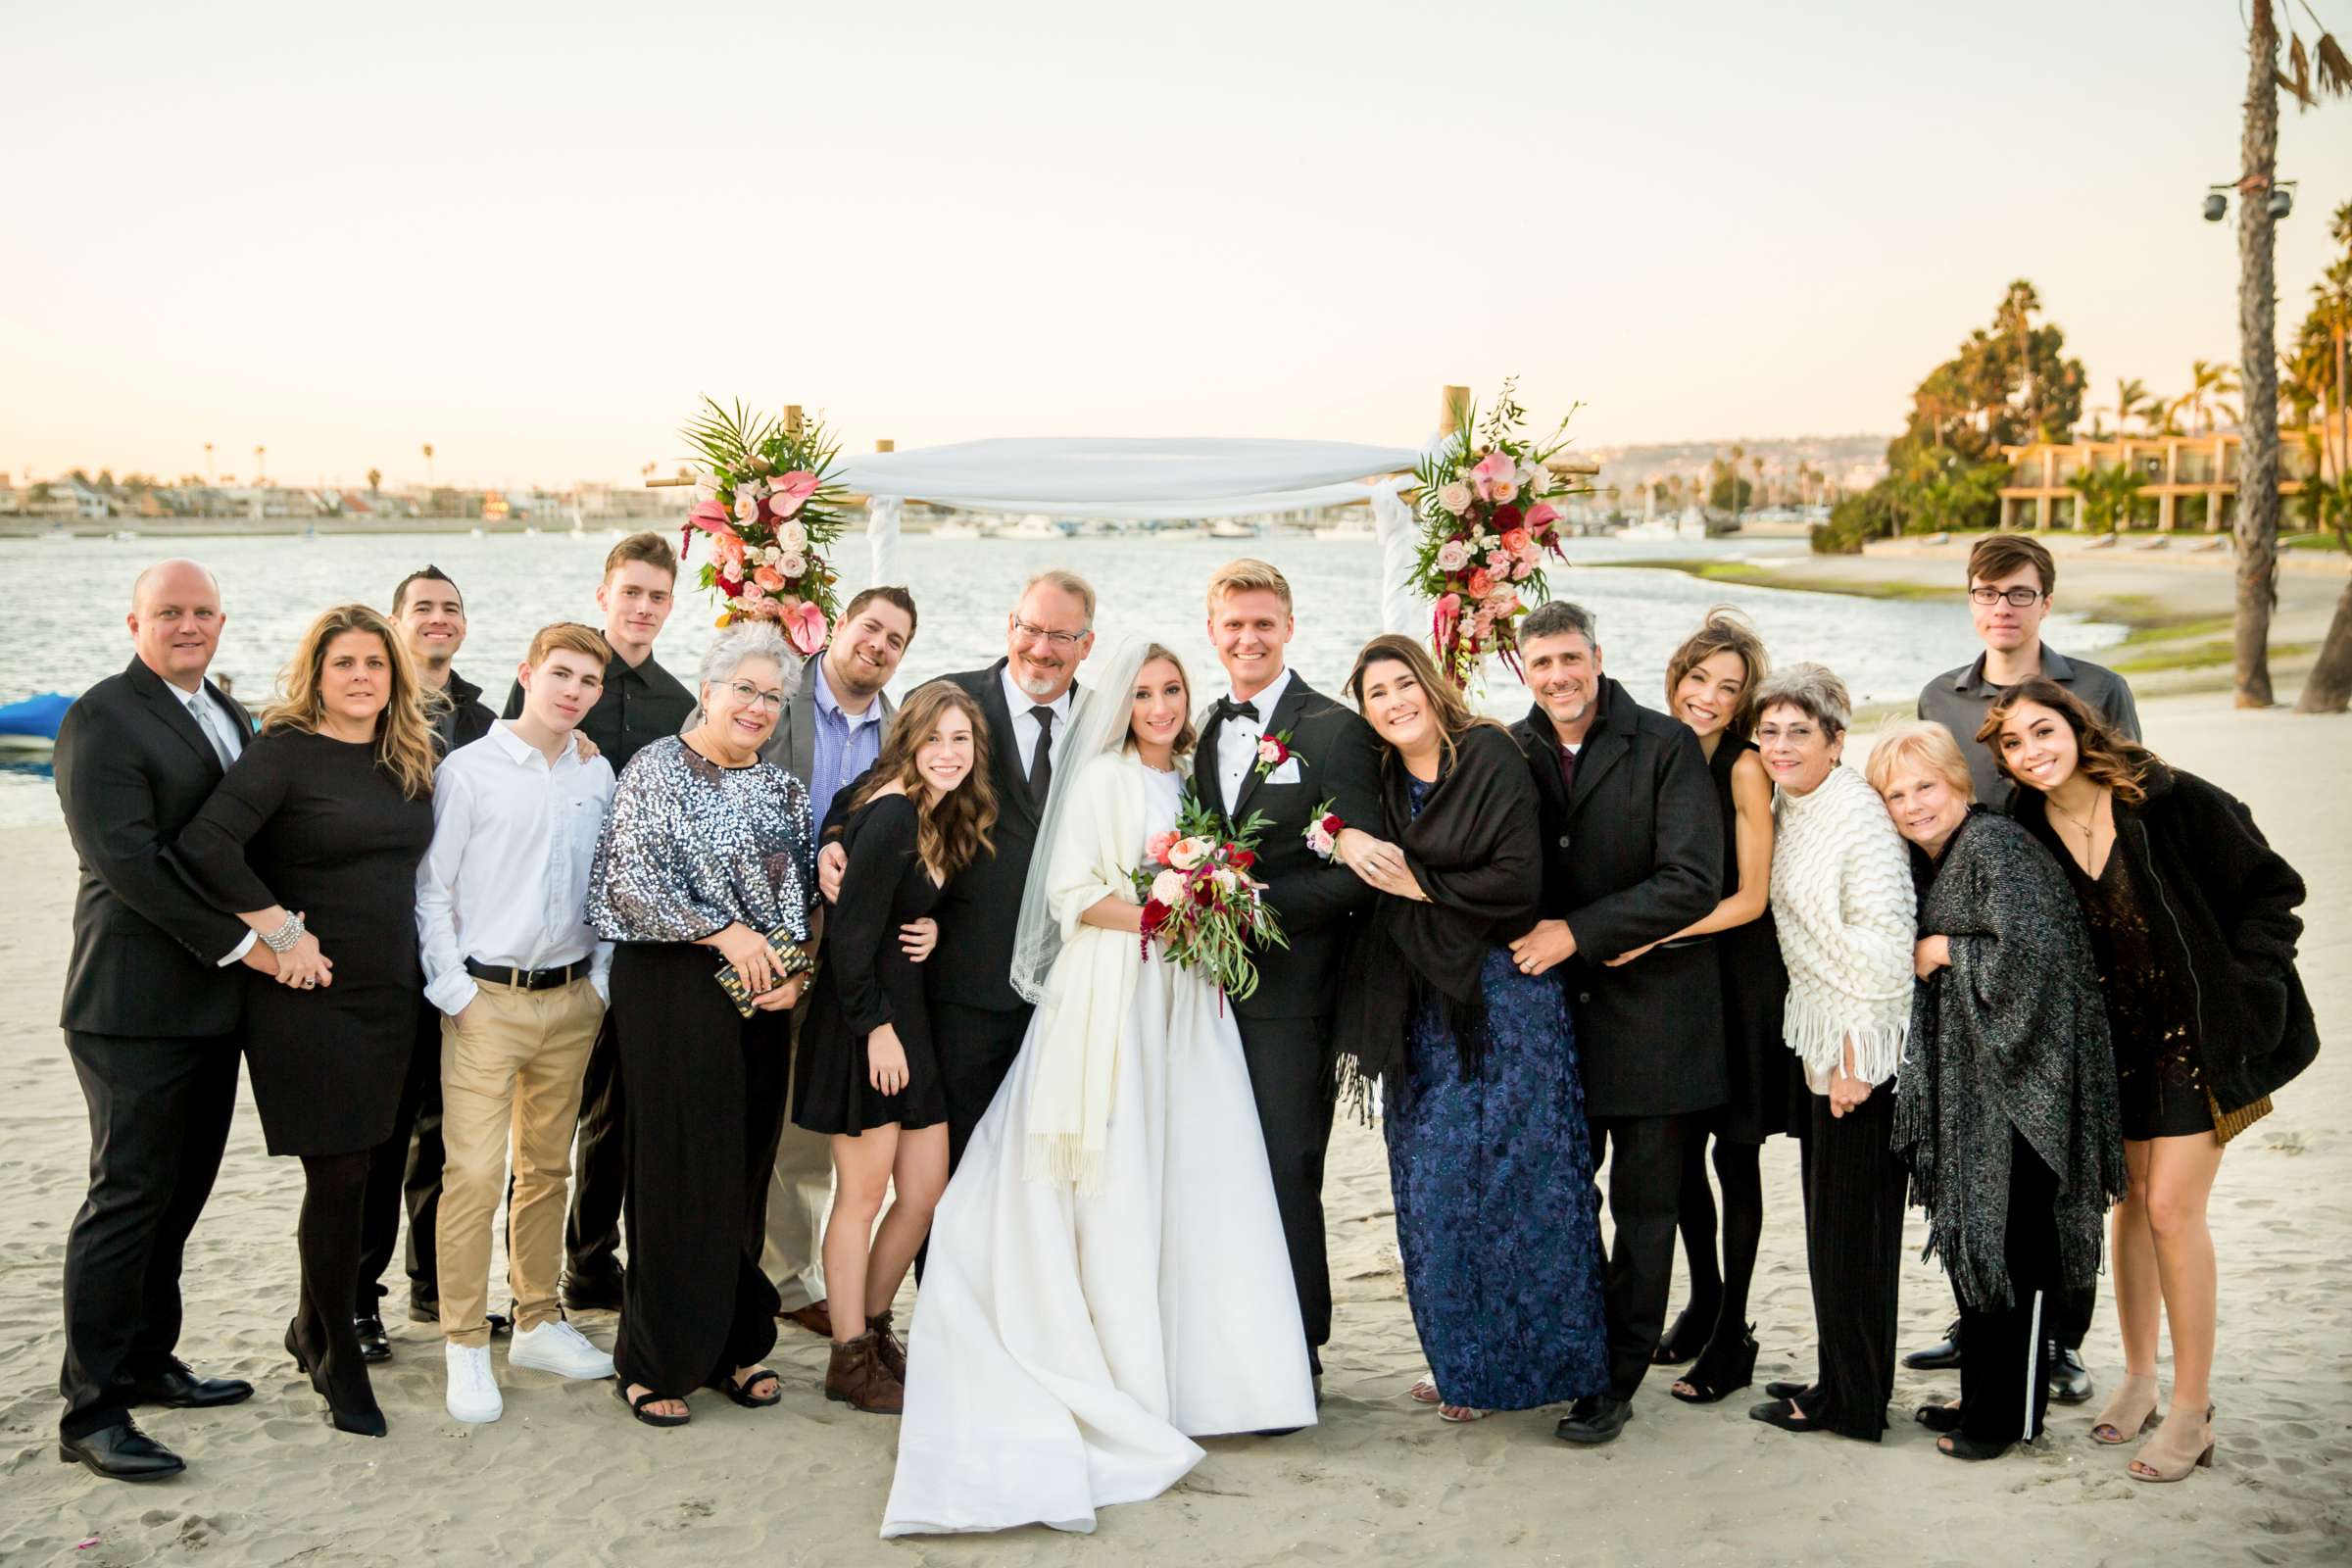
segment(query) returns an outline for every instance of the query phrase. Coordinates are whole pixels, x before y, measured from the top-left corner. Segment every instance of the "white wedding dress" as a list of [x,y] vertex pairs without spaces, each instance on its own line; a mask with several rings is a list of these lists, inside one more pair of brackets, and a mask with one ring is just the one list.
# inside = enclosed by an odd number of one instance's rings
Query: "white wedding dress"
[[[883,1536],[998,1530],[1034,1522],[1091,1533],[1098,1507],[1152,1498],[1203,1457],[1192,1437],[1303,1427],[1316,1417],[1298,1302],[1236,1023],[1212,986],[1154,957],[1141,966],[1128,1028],[1122,1031],[1100,1195],[1080,1196],[1069,1182],[1025,1180],[1022,1165],[1032,1080],[1039,1066],[1038,1018],[938,1206],[909,1336],[905,1410]],[[1149,833],[1173,827],[1180,780],[1128,760],[1143,775]]]

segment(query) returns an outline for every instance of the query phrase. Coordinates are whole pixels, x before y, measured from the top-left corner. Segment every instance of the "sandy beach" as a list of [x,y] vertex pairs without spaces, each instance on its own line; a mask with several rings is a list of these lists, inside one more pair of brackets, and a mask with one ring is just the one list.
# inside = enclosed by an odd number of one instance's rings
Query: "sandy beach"
[[[82,1191],[87,1122],[54,1021],[68,936],[73,858],[62,828],[0,831],[0,881],[18,890],[0,925],[0,1563],[413,1564],[424,1561],[1037,1564],[1332,1562],[2118,1564],[2174,1556],[2269,1564],[2343,1561],[2352,1550],[2352,844],[2332,798],[2352,767],[2352,721],[2230,711],[2226,696],[2150,700],[2142,710],[2155,749],[2237,793],[2313,888],[2301,959],[2327,1044],[2316,1066],[2279,1096],[2278,1112],[2231,1147],[2213,1202],[2222,1265],[2217,1467],[2176,1487],[2134,1485],[2120,1451],[2087,1441],[2093,1406],[2059,1410],[2037,1448],[1982,1466],[1945,1462],[1907,1409],[1957,1389],[1950,1375],[1901,1374],[1893,1428],[1880,1447],[1781,1434],[1745,1418],[1752,1392],[1704,1409],[1677,1404],[1654,1374],[1622,1440],[1597,1451],[1574,1451],[1550,1437],[1555,1411],[1506,1415],[1455,1429],[1403,1396],[1423,1365],[1402,1295],[1379,1136],[1349,1125],[1337,1140],[1327,1200],[1340,1305],[1321,1425],[1286,1438],[1219,1440],[1194,1474],[1161,1499],[1108,1511],[1091,1540],[1033,1528],[998,1537],[881,1544],[875,1536],[892,1465],[895,1425],[821,1398],[822,1345],[786,1325],[778,1350],[783,1405],[755,1413],[704,1396],[688,1430],[659,1434],[629,1424],[605,1389],[504,1368],[506,1419],[470,1428],[446,1418],[438,1333],[395,1318],[396,1358],[375,1375],[392,1435],[377,1443],[336,1434],[277,1345],[294,1293],[292,1228],[300,1172],[266,1156],[248,1099],[187,1263],[184,1355],[201,1370],[253,1379],[256,1398],[227,1410],[142,1412],[141,1421],[191,1460],[187,1476],[148,1488],[107,1484],[56,1459],[59,1276],[65,1234]],[[1792,1144],[1777,1139],[1766,1151],[1767,1225],[1755,1296],[1761,1382],[1811,1368],[1811,1326]],[[1940,1272],[1911,1261],[1904,1276],[1903,1343],[1936,1339],[1951,1305]],[[2109,1301],[2084,1350],[2103,1389],[2122,1371]],[[609,1345],[613,1320],[598,1313],[580,1326]]]

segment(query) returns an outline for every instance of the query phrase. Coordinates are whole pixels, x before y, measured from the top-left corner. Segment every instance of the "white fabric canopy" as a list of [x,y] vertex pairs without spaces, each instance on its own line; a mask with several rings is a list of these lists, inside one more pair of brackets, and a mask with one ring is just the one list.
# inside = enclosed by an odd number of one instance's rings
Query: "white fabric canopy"
[[841,463],[838,479],[849,490],[980,510],[1113,516],[1176,518],[1327,505],[1363,494],[1355,481],[1411,467],[1420,455],[1416,449],[1352,443],[1238,438],[1002,438],[857,457]]

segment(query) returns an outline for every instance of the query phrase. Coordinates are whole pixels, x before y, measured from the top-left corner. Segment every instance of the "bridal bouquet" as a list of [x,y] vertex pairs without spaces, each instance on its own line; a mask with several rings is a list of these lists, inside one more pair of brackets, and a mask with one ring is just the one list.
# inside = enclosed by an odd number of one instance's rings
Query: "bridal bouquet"
[[1457,688],[1468,689],[1488,654],[1498,656],[1517,673],[1517,618],[1547,594],[1542,565],[1546,556],[1563,560],[1557,529],[1562,514],[1554,502],[1584,488],[1566,486],[1545,464],[1565,446],[1566,416],[1546,438],[1535,439],[1524,434],[1525,412],[1514,401],[1515,382],[1507,381],[1482,427],[1467,411],[1461,428],[1417,466],[1421,535],[1411,576],[1415,592],[1435,603],[1431,638],[1438,664]]
[[698,453],[695,499],[679,551],[682,564],[697,531],[710,535],[713,560],[701,567],[700,584],[722,599],[719,627],[744,618],[770,618],[799,652],[811,655],[823,647],[839,611],[834,574],[823,552],[843,531],[839,487],[830,478],[838,446],[818,420],[788,425],[784,419],[751,414],[739,401],[730,412],[707,397],[702,412],[681,432]]
[[1253,944],[1288,948],[1273,910],[1261,902],[1262,885],[1249,875],[1256,860],[1255,848],[1268,820],[1256,812],[1237,829],[1199,803],[1188,782],[1180,801],[1176,828],[1155,836],[1147,846],[1147,862],[1133,871],[1135,891],[1143,898],[1141,951],[1148,959],[1154,937],[1164,943],[1169,962],[1201,970],[1228,996],[1245,1000],[1255,990],[1259,977],[1248,952]]

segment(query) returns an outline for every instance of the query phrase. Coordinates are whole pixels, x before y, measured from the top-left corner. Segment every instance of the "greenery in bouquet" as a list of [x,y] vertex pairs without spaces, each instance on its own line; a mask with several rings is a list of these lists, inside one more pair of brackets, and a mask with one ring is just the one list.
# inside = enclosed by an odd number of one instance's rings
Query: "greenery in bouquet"
[[1161,942],[1167,961],[1202,972],[1227,995],[1239,1001],[1252,995],[1258,983],[1257,970],[1249,954],[1252,946],[1288,947],[1273,910],[1262,902],[1262,886],[1250,875],[1257,858],[1255,851],[1268,819],[1255,812],[1237,829],[1200,803],[1188,781],[1180,800],[1175,829],[1156,835],[1147,846],[1146,862],[1133,871],[1134,888],[1143,901],[1141,950],[1148,959],[1153,940]]
[[1413,567],[1413,588],[1434,605],[1431,639],[1439,666],[1458,688],[1469,689],[1488,655],[1499,657],[1517,672],[1517,619],[1547,596],[1544,567],[1544,558],[1565,559],[1559,545],[1560,500],[1590,488],[1568,485],[1546,466],[1568,443],[1564,433],[1575,409],[1544,438],[1527,435],[1525,413],[1515,401],[1515,381],[1507,380],[1482,425],[1468,409],[1460,428],[1418,465],[1420,538]]
[[730,411],[706,396],[703,411],[680,431],[697,456],[695,500],[679,550],[682,564],[698,531],[711,537],[711,558],[700,567],[699,584],[721,599],[718,626],[749,618],[772,619],[796,649],[809,655],[822,648],[840,612],[835,574],[825,553],[843,531],[842,492],[832,475],[838,445],[819,418],[792,424],[782,417],[753,414],[739,400]]

